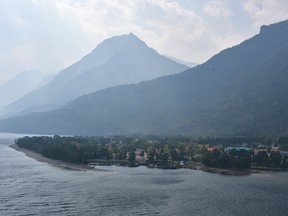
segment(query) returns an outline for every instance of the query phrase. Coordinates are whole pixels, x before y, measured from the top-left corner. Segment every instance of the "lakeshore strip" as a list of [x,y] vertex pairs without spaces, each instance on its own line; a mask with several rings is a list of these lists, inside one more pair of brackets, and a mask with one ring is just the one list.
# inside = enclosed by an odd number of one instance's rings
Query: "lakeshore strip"
[[25,149],[21,148],[15,144],[11,145],[9,147],[17,151],[23,152],[25,155],[38,161],[41,162],[47,163],[53,166],[69,170],[85,171],[89,170],[94,171],[109,171],[111,170],[102,169],[91,167],[84,165],[69,163],[62,161],[48,158],[38,153]]
[[[93,171],[97,171],[110,172],[111,170],[97,168],[84,165],[70,163],[59,160],[52,159],[45,157],[42,155],[33,151],[21,148],[15,144],[8,146],[11,148],[17,151],[23,152],[25,155],[38,161],[41,162],[47,163],[53,166],[69,170],[86,171],[90,170]],[[200,170],[206,172],[217,173],[222,175],[239,176],[248,175],[258,173],[262,173],[282,171],[288,171],[287,169],[277,169],[265,167],[265,169],[260,167],[251,167],[251,169],[245,170],[233,170],[229,169],[213,168],[209,167],[201,166],[200,167],[196,166],[198,170]],[[187,167],[185,168],[192,169],[197,169],[193,166],[191,167]]]

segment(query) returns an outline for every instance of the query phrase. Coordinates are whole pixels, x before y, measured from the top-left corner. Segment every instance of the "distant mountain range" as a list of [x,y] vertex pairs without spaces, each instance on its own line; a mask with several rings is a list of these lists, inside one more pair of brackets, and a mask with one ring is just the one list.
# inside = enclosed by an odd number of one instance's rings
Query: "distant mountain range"
[[149,47],[132,33],[128,35],[116,36],[106,40],[100,44],[89,54],[76,63],[65,69],[55,76],[55,78],[46,84],[5,107],[5,108],[0,114],[3,116],[9,116],[32,113],[33,112],[48,111],[60,107],[70,100],[82,95],[113,86],[140,82],[140,81],[153,79],[161,76],[178,73],[190,68],[158,54],[154,49]]
[[96,135],[141,133],[146,134],[181,134],[197,136],[227,136],[288,135],[288,129],[288,20],[268,26],[262,26],[259,34],[231,48],[225,49],[204,63],[179,74],[166,76],[156,79],[139,83],[108,88],[75,99],[67,103],[60,109],[43,113],[38,113],[0,120],[0,131],[5,132],[52,134],[91,134]]
[[0,109],[12,102],[20,98],[31,91],[38,87],[43,81],[46,76],[41,72],[37,70],[26,70],[17,75],[16,76],[0,86]]
[[192,68],[198,65],[197,63],[184,61],[168,55],[163,55],[166,57],[172,59],[172,60],[184,65],[188,66],[188,67]]

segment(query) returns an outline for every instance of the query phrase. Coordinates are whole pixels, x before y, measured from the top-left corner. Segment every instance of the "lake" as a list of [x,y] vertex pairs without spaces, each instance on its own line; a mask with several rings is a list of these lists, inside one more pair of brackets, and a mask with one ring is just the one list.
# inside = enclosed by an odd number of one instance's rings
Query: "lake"
[[8,147],[20,135],[0,134],[0,215],[133,215],[212,215],[230,216],[249,215],[287,215],[288,189],[288,172],[253,174],[249,176],[225,176],[188,169],[172,170],[151,169],[146,167],[130,168],[111,166],[100,167],[110,170],[110,172],[88,171],[74,171],[53,167],[48,164],[39,162],[26,156],[22,152],[18,152]]

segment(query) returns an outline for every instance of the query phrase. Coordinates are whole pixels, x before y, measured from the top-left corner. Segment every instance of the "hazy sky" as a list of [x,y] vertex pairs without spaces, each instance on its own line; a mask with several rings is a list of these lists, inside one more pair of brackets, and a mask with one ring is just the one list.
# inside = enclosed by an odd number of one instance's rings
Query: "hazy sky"
[[101,42],[105,39],[115,35],[127,34],[132,32],[160,53],[169,55],[184,60],[198,63],[202,63],[223,49],[234,45],[258,33],[261,25],[269,24],[288,19],[288,0],[282,0],[145,0],[8,0],[0,0],[0,84],[24,70],[31,69],[38,69],[46,73],[51,72],[56,72],[72,64],[91,51]]

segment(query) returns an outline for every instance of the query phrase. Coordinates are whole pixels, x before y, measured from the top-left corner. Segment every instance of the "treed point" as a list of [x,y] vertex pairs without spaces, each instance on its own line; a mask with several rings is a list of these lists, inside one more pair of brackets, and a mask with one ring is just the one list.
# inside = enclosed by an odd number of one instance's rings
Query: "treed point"
[[71,163],[90,165],[96,164],[101,165],[120,165],[133,167],[142,165],[155,168],[173,169],[180,168],[203,169],[208,167],[237,170],[255,169],[284,168],[288,168],[287,157],[288,159],[288,137],[269,138],[257,137],[246,137],[216,138],[204,137],[194,138],[182,136],[172,136],[168,137],[158,136],[110,136],[106,137],[102,136],[56,136],[38,136],[18,138],[14,143],[22,148],[34,151],[46,157]]

